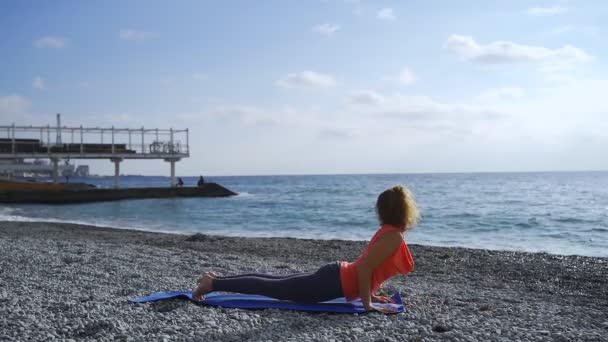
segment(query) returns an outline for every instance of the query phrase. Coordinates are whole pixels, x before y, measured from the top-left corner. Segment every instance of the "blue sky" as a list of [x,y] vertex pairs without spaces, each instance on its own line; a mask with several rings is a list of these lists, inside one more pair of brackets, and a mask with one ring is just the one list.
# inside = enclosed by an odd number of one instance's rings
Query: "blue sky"
[[[398,1],[312,0],[308,1],[108,1],[98,2],[66,1],[4,1],[0,3],[0,117],[3,124],[52,124],[58,111],[67,125],[179,128],[191,128],[191,157],[177,164],[179,175],[208,175],[513,171],[608,169],[608,131],[606,91],[608,87],[608,45],[601,43],[606,40],[608,1]],[[123,173],[168,174],[166,162],[122,162]],[[105,161],[90,162],[96,173],[112,173],[112,163]]]

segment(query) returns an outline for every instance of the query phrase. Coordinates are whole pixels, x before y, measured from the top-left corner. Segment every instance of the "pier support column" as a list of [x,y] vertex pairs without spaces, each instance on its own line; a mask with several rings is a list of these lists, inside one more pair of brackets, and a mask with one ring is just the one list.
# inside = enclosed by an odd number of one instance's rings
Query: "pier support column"
[[175,171],[175,163],[181,159],[177,158],[168,158],[163,160],[170,163],[170,172],[171,176],[170,185],[171,187],[175,187],[176,186]]
[[175,175],[175,162],[173,159],[171,162],[170,160],[171,172],[171,187],[175,187],[176,186]]
[[120,184],[120,163],[122,160],[122,158],[113,158],[109,159],[114,163],[115,174],[114,175],[114,188],[118,189]]
[[59,159],[55,158],[53,158],[52,157],[51,162],[53,165],[53,169],[52,174],[53,182],[56,183],[58,182],[59,174]]

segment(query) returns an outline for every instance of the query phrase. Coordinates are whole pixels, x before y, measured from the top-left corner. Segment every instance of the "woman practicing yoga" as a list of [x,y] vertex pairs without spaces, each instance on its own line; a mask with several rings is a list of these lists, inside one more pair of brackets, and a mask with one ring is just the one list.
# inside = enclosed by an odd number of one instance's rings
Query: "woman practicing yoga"
[[377,310],[383,312],[392,312],[389,308],[374,306],[372,302],[387,303],[392,302],[391,298],[374,294],[386,280],[398,274],[407,274],[414,268],[414,262],[402,235],[417,224],[419,215],[416,203],[410,191],[401,186],[395,186],[381,193],[376,201],[376,212],[381,226],[376,232],[359,258],[353,262],[334,262],[324,265],[315,272],[302,273],[287,275],[249,274],[221,277],[212,272],[207,272],[199,279],[197,288],[193,292],[193,300],[201,300],[205,294],[215,291],[220,291],[263,295],[278,299],[306,303],[315,303],[343,297],[350,301],[360,297],[366,310]]

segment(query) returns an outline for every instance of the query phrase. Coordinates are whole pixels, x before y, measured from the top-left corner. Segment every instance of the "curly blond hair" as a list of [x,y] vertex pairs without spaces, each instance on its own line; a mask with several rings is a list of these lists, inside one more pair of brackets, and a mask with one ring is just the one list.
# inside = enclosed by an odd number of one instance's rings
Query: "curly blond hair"
[[418,223],[420,216],[416,202],[410,190],[405,187],[398,185],[386,190],[379,195],[376,204],[376,213],[381,224],[389,224],[400,228],[404,231],[412,228]]

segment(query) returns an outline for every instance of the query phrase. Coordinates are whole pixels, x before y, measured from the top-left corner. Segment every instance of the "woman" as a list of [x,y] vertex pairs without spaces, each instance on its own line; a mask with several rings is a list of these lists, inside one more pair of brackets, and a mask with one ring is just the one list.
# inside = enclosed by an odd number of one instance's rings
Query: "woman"
[[395,186],[381,193],[377,198],[376,211],[380,226],[359,258],[353,262],[334,262],[324,265],[315,272],[300,273],[288,275],[248,274],[220,277],[213,272],[207,272],[199,280],[197,288],[193,292],[193,300],[201,300],[205,294],[215,291],[221,291],[263,295],[279,299],[307,303],[321,302],[341,297],[351,300],[360,298],[366,310],[377,310],[383,312],[392,312],[389,308],[374,306],[373,302],[387,303],[392,301],[389,297],[373,295],[385,281],[396,275],[409,273],[414,267],[414,262],[410,252],[403,238],[404,233],[415,226],[419,218],[419,214],[416,203],[410,191],[402,186]]

